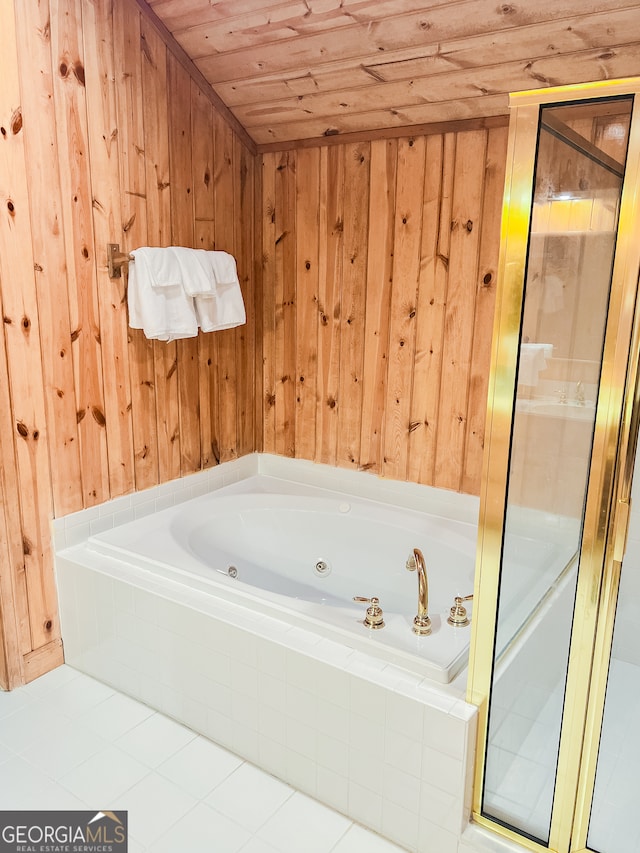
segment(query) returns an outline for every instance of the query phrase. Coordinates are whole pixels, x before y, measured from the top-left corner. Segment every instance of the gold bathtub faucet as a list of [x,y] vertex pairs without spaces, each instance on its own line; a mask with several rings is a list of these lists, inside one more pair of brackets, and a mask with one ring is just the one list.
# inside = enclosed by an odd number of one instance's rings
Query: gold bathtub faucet
[[413,621],[413,632],[422,636],[429,635],[432,629],[430,617],[428,615],[428,582],[425,562],[424,557],[420,549],[414,548],[412,553],[408,559],[406,564],[406,568],[411,571],[417,571],[418,577],[418,612]]

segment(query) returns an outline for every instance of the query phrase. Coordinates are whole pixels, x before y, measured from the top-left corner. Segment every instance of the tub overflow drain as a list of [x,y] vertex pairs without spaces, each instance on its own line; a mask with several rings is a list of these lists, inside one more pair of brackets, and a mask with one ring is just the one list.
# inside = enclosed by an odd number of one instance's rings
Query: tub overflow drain
[[331,571],[331,567],[327,562],[323,560],[319,560],[315,565],[314,570],[315,574],[322,577],[328,575]]

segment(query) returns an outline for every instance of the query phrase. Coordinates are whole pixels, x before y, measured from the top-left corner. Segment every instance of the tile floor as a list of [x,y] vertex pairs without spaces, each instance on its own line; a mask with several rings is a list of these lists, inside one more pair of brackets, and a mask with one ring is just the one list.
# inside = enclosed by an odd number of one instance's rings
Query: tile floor
[[319,803],[172,720],[66,665],[11,693],[0,692],[0,808],[5,809],[85,810],[128,810],[130,853],[181,853],[190,849],[225,853],[399,853],[400,848]]

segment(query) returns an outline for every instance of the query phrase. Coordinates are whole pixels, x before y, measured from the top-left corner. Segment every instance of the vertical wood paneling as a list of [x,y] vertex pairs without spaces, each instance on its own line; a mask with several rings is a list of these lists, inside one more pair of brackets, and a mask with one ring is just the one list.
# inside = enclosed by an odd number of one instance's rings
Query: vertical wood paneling
[[[167,75],[169,110],[169,149],[172,193],[171,200],[171,226],[172,244],[177,246],[192,247],[195,241],[193,174],[191,140],[192,136],[191,119],[191,80],[181,64],[169,53],[167,57]],[[199,413],[198,344],[197,338],[177,340],[179,420],[181,474],[185,475],[199,469],[201,457],[200,442]]]
[[276,359],[275,450],[282,455],[295,456],[295,385],[294,381],[296,342],[296,291],[295,268],[295,167],[296,161],[294,152],[285,152],[277,158],[275,192],[276,199],[275,278],[275,355]]
[[[213,107],[195,83],[191,80],[191,137],[195,228],[194,235],[196,249],[212,250],[215,246],[214,178],[213,174],[214,152]],[[198,362],[200,423],[201,466],[205,468],[216,463],[210,414],[215,396],[216,336],[208,334],[198,336]]]
[[[216,342],[217,434],[220,461],[227,461],[237,456],[236,414],[237,410],[237,369],[235,347],[236,336],[235,329],[216,332]],[[228,252],[235,255],[236,217],[234,183],[233,134],[224,120],[216,115],[214,122],[215,146],[214,190],[216,217],[216,249]],[[243,274],[240,268],[239,275]]]
[[84,69],[87,109],[87,128],[91,181],[94,248],[96,256],[97,294],[99,308],[101,363],[110,366],[104,386],[104,412],[108,454],[109,490],[112,498],[134,490],[134,475],[126,302],[124,276],[113,282],[108,277],[106,246],[122,229],[120,202],[121,195],[115,82],[113,25],[110,6],[83,0],[83,52],[94,59]]
[[[445,168],[445,139],[440,134],[427,137],[424,191],[422,205],[422,236],[417,308],[416,350],[409,431],[409,456],[408,479],[418,482],[432,482],[435,459],[438,409],[442,360],[444,315],[445,311],[448,255],[442,255],[439,240],[445,215],[448,238],[450,220],[446,203],[444,211],[441,206],[445,179],[454,173],[452,168]],[[447,141],[452,142],[452,134]]]
[[53,501],[56,514],[61,515],[82,509],[83,501],[76,407],[67,285],[67,269],[61,207],[61,198],[51,56],[49,10],[47,5],[33,0],[15,4],[18,54],[27,57],[34,73],[21,77],[21,103],[27,162],[38,164],[38,168],[30,172],[28,183],[30,207],[39,214],[32,218],[32,237],[39,317],[41,322],[41,349],[50,455]]
[[239,277],[247,318],[247,323],[234,329],[236,344],[236,361],[238,372],[236,405],[237,455],[241,456],[253,451],[256,445],[255,430],[255,406],[254,397],[257,392],[255,381],[256,288],[254,278],[254,259],[256,248],[253,229],[247,227],[247,223],[253,220],[255,169],[255,159],[235,134],[233,156],[236,174],[234,184],[235,200],[235,253],[238,261]]
[[389,343],[389,318],[394,261],[394,243],[396,180],[398,149],[397,140],[377,140],[371,144],[371,178],[369,208],[369,243],[366,294],[364,356],[364,366],[360,468],[382,474],[383,436]]
[[[4,317],[0,364],[0,427],[8,428],[0,439],[0,558],[12,568],[0,581],[0,682],[12,684],[35,677],[62,660],[48,526],[51,518],[215,463],[218,437],[212,434],[210,412],[222,408],[227,458],[255,448],[254,374],[256,361],[254,296],[255,172],[252,155],[217,113],[214,127],[215,95],[199,88],[201,79],[171,44],[135,0],[104,2],[81,0],[22,0],[2,5],[0,42],[8,69],[0,94],[3,221],[0,237],[0,297]],[[218,238],[236,257],[247,308],[248,327],[226,333],[222,361],[218,357],[218,333],[170,344],[149,341],[127,325],[125,279],[108,279],[105,244],[117,241],[126,252],[143,245],[213,246]],[[219,179],[214,189],[215,141],[220,139]]]
[[384,474],[395,479],[406,480],[410,426],[412,379],[415,351],[418,279],[420,270],[420,255],[422,231],[422,204],[425,163],[425,138],[420,137],[400,140],[398,146],[398,156],[394,243],[394,267],[390,314],[386,409],[386,419],[384,429]]
[[[167,246],[171,244],[171,186],[168,127],[169,121],[169,108],[167,98],[167,70],[166,47],[152,26],[142,17],[141,24],[142,77],[147,226],[148,244],[152,246]],[[175,341],[170,343],[154,342],[154,378],[156,405],[156,431],[158,450],[159,479],[161,483],[180,475],[179,407],[178,398],[177,346]]]
[[[23,655],[31,650],[28,607],[20,513],[20,486],[13,442],[14,431],[9,386],[9,381],[4,336],[0,340],[0,557],[2,568],[0,572],[0,640],[3,672],[0,687],[8,689],[23,683]],[[0,311],[4,307],[0,299]]]
[[486,407],[489,373],[487,367],[490,363],[493,322],[495,307],[500,240],[501,213],[506,161],[503,153],[506,149],[508,131],[507,127],[488,130],[486,165],[484,179],[484,194],[476,291],[475,316],[467,414],[465,460],[461,489],[466,492],[473,492],[480,482],[482,472]]
[[[308,149],[263,155],[262,250],[264,267],[263,312],[264,450],[348,467],[352,465],[390,477],[478,493],[480,482],[482,443],[494,295],[484,278],[494,275],[501,204],[502,172],[506,149],[506,130],[469,131],[319,148],[319,167]],[[315,424],[301,416],[300,364],[308,365],[317,338]],[[316,254],[316,227],[318,260],[317,317],[312,323],[305,252]],[[287,384],[296,376],[298,417],[292,428]],[[299,250],[293,262],[286,242],[292,240]],[[293,359],[290,340],[297,341],[298,362]],[[313,452],[307,437],[310,431],[315,433]],[[319,186],[309,179],[319,171]]]
[[456,149],[451,225],[451,241],[448,274],[447,300],[444,325],[444,342],[438,424],[438,441],[434,481],[435,485],[457,490],[461,487],[464,463],[465,434],[467,426],[467,406],[474,324],[477,267],[480,238],[485,161],[487,140],[485,130],[459,134]]
[[73,357],[84,506],[105,502],[110,496],[109,471],[102,369],[101,335],[98,304],[94,242],[92,228],[92,197],[85,83],[84,54],[82,42],[82,0],[51,0],[51,39],[54,73],[54,95],[56,103],[56,124],[60,166],[65,246],[67,260]]
[[344,229],[342,270],[340,376],[338,398],[339,423],[337,457],[338,464],[348,467],[358,467],[360,462],[360,440],[362,417],[362,397],[364,366],[364,322],[366,298],[367,242],[368,227],[370,168],[370,143],[346,145],[345,152]]
[[315,460],[327,464],[335,464],[337,456],[339,417],[338,405],[340,374],[341,284],[343,267],[345,150],[344,145],[321,149],[321,159],[319,217],[320,232],[319,239],[318,328],[317,383],[317,418]]
[[276,348],[275,344],[276,312],[276,185],[277,170],[275,153],[263,154],[261,166],[262,177],[260,202],[261,238],[262,294],[262,407],[260,411],[263,434],[262,447],[265,452],[272,453],[276,452]]
[[[117,100],[117,137],[120,167],[121,250],[128,252],[140,246],[148,245],[147,218],[147,167],[148,155],[145,149],[144,97],[140,14],[135,6],[125,3],[115,3],[113,7],[115,85]],[[153,342],[146,339],[141,330],[128,328],[129,367],[135,484],[138,490],[156,485],[159,481],[158,436],[156,425],[156,391]],[[155,177],[150,192],[151,198],[157,190]]]
[[309,459],[314,458],[316,438],[316,413],[317,405],[316,388],[318,344],[318,269],[320,149],[314,148],[298,152],[296,160],[296,245],[297,319],[298,325],[295,376],[296,402],[295,416],[296,456]]
[[[20,535],[21,556],[14,545],[12,567],[16,586],[27,592],[20,595],[16,611],[22,623],[19,640],[24,654],[28,641],[31,649],[59,638],[55,582],[50,568],[51,558],[49,519],[51,511],[51,491],[39,326],[24,143],[13,10],[4,4],[0,10],[0,47],[7,66],[0,88],[0,125],[3,130],[0,140],[0,296],[6,352],[8,383],[0,400],[5,406],[10,399],[11,424],[4,423],[13,439],[13,449],[5,437],[1,446],[4,454],[14,451],[5,468],[3,459],[3,489],[8,485],[13,492],[14,466],[19,493],[4,496],[13,503],[12,522],[17,521],[16,508],[20,510],[20,527],[12,532],[12,536]],[[28,607],[28,633],[25,623],[25,603]],[[0,380],[4,379],[4,355],[3,351]]]

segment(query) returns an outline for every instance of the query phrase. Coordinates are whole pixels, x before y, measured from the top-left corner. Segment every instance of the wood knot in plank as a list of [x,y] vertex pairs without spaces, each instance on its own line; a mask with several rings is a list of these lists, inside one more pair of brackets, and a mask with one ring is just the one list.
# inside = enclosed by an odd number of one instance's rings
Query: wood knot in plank
[[13,113],[11,117],[10,126],[12,134],[17,135],[22,128],[23,124],[22,112],[19,106]]
[[23,535],[22,540],[23,555],[28,556],[33,553],[33,544],[26,535]]
[[100,408],[96,406],[91,406],[91,413],[94,419],[99,426],[104,427],[106,424],[106,419],[104,414]]
[[21,421],[17,421],[16,427],[18,434],[23,438],[27,438],[29,434],[29,431],[26,425]]
[[468,233],[471,233],[473,229],[473,222],[470,218],[465,224],[465,228]]

